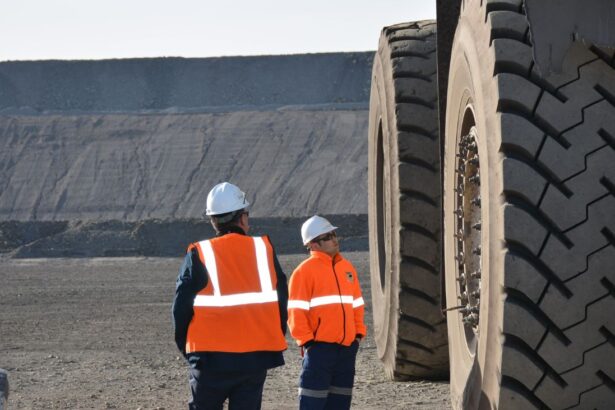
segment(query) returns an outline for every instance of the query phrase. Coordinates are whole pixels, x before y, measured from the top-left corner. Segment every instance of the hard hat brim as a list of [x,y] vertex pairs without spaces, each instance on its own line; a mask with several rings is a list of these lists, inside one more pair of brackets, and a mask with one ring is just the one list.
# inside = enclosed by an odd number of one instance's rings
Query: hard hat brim
[[319,233],[310,237],[304,241],[304,246],[308,244],[314,239],[319,236],[332,232],[338,229],[339,228],[335,226],[331,226],[332,229],[330,229],[324,232]]
[[241,207],[234,207],[234,209],[225,210],[224,212],[215,212],[211,210],[207,209],[206,210],[205,215],[210,216],[214,216],[221,215],[241,210],[248,210],[250,206],[250,203],[246,200],[244,205],[243,203]]

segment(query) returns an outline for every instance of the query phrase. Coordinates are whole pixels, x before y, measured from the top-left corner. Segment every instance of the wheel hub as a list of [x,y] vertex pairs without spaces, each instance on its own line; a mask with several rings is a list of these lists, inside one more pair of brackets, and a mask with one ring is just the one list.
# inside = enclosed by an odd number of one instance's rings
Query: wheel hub
[[478,332],[480,309],[481,285],[481,228],[480,165],[475,127],[471,127],[470,132],[459,139],[457,147],[457,166],[455,172],[456,189],[455,226],[456,238],[455,257],[457,264],[457,295],[459,302],[458,310],[461,315],[468,339],[473,338]]

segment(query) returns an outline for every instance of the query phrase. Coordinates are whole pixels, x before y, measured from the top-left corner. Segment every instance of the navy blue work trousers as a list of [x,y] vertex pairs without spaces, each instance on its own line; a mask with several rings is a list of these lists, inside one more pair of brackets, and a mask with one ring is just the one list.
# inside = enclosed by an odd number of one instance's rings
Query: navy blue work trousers
[[300,379],[299,402],[301,410],[342,410],[350,408],[355,371],[355,362],[359,344],[356,340],[349,346],[327,343],[316,342],[308,348],[303,360]]
[[229,399],[228,406],[228,410],[261,410],[261,405],[263,388],[267,373],[267,370],[261,370],[254,372],[231,372],[211,371],[204,369],[190,368],[190,384],[192,395],[192,399],[189,403],[189,409],[193,410],[221,410],[226,399]]

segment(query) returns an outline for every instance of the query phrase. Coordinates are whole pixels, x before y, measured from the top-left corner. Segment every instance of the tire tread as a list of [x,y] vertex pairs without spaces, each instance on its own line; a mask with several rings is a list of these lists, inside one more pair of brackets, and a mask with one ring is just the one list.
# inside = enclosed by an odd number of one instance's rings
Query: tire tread
[[383,29],[376,58],[384,62],[390,69],[390,89],[394,97],[388,113],[391,139],[396,155],[390,159],[395,171],[399,176],[399,186],[391,187],[391,201],[398,202],[400,225],[392,228],[395,232],[399,231],[399,260],[391,262],[399,264],[399,282],[397,290],[399,301],[399,312],[391,312],[397,316],[397,334],[388,334],[395,346],[394,363],[385,362],[386,372],[398,380],[422,378],[439,379],[448,376],[448,353],[446,324],[440,308],[440,220],[441,216],[440,193],[440,161],[439,157],[436,52],[436,25],[434,20],[393,25]]

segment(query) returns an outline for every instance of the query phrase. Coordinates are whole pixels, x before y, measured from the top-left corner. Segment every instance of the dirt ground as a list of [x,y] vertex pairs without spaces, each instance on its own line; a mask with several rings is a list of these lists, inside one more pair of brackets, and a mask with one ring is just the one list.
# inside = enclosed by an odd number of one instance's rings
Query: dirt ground
[[[11,387],[8,409],[186,409],[189,393],[186,364],[174,345],[170,310],[174,292],[174,282],[181,262],[179,258],[86,258],[80,259],[0,259],[0,366],[8,371]],[[448,383],[414,382],[395,383],[386,380],[377,356],[371,329],[370,297],[367,252],[345,253],[359,271],[367,307],[366,321],[371,331],[359,350],[353,409],[450,409]],[[289,339],[289,350],[285,353],[286,365],[269,372],[263,397],[263,409],[291,409],[297,407],[297,390],[301,359],[294,343]],[[290,274],[303,255],[284,255],[279,257],[286,274]]]

